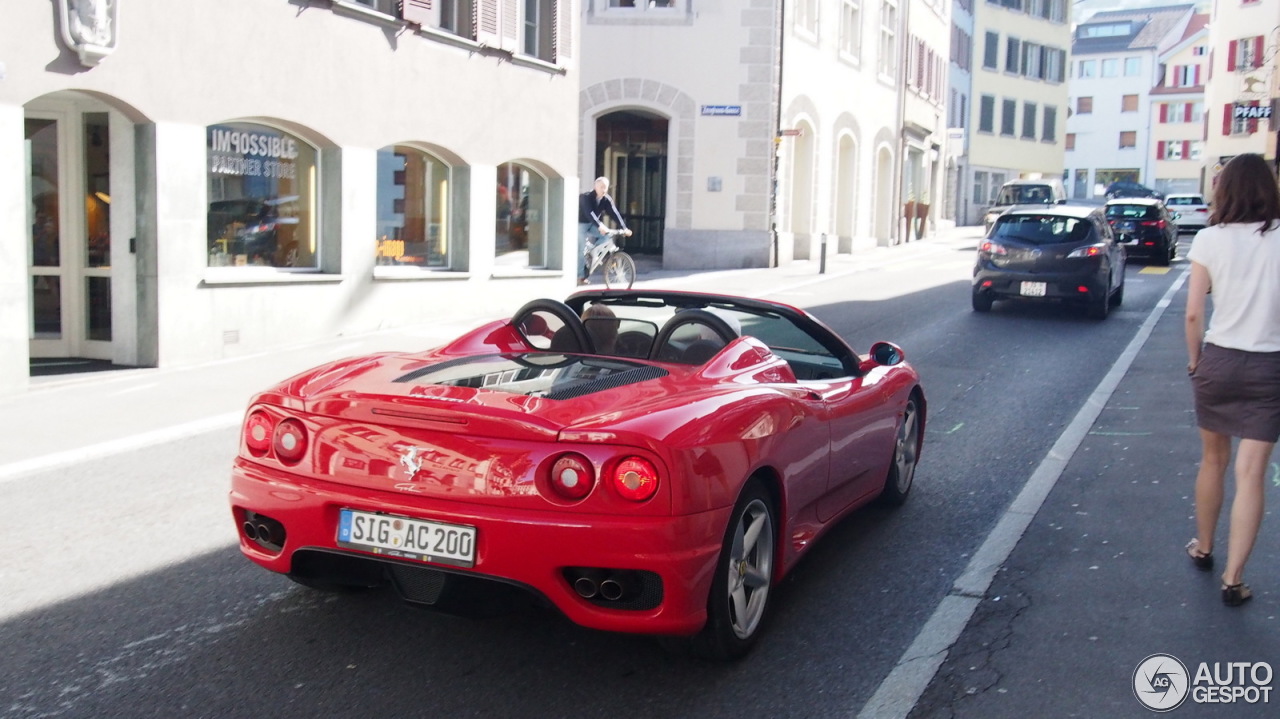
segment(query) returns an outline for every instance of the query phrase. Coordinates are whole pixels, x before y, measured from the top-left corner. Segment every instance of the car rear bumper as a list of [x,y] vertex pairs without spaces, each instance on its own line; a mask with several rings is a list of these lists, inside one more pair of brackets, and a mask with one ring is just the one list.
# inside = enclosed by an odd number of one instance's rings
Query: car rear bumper
[[1132,258],[1148,259],[1153,258],[1168,257],[1170,244],[1165,237],[1157,238],[1139,238],[1133,241],[1118,243],[1125,248],[1126,256]]
[[[307,479],[237,460],[232,472],[231,503],[243,555],[267,569],[284,574],[305,574],[308,579],[321,581],[333,562],[315,561],[316,555],[350,557],[335,564],[367,561],[389,569],[402,595],[413,601],[421,601],[400,585],[425,575],[438,574],[519,587],[543,598],[577,624],[599,630],[684,636],[697,632],[705,622],[707,600],[731,506],[688,516],[637,516],[569,515],[548,511],[512,510],[352,488],[328,482]],[[476,527],[475,566],[459,568],[343,548],[337,544],[338,516],[346,508]],[[657,600],[638,604],[583,598],[570,582],[576,568],[599,569],[647,578],[645,591],[652,599],[654,574],[657,578]],[[251,539],[242,527],[250,511],[283,524],[283,546],[275,550]]]
[[[988,267],[978,269],[975,273],[972,286],[973,292],[997,299],[1008,298],[1049,301],[1086,301],[1108,290],[1105,275],[1101,276],[1095,268],[1085,272],[1057,273],[1029,272],[1016,272]],[[1025,294],[1023,283],[1043,283],[1045,292],[1043,296]]]

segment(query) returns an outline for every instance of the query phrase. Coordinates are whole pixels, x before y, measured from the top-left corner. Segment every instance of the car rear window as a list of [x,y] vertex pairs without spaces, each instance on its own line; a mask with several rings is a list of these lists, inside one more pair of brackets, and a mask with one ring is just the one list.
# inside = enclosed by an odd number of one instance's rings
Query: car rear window
[[1052,202],[1052,188],[1048,185],[1019,185],[1002,188],[996,204],[1004,205],[1027,204],[1043,204]]
[[1172,197],[1168,199],[1166,204],[1171,206],[1204,205],[1203,197],[1195,196],[1187,196],[1185,197]]
[[1035,245],[1046,245],[1084,241],[1090,236],[1090,223],[1084,219],[1054,215],[1022,215],[1002,216],[993,231],[992,237],[1012,239]]
[[1106,206],[1106,216],[1110,219],[1157,219],[1159,216],[1159,210],[1155,206],[1149,205],[1142,205],[1116,204]]

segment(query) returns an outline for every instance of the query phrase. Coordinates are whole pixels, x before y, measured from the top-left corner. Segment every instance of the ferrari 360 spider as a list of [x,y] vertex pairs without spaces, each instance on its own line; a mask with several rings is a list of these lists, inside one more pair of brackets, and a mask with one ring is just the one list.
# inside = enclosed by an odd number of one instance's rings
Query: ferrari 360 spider
[[494,321],[430,352],[355,357],[314,368],[255,396],[248,407],[233,469],[230,499],[243,553],[254,562],[309,587],[329,590],[390,584],[406,601],[452,611],[501,595],[528,595],[588,628],[659,635],[708,658],[734,658],[758,638],[774,587],[820,535],[853,510],[875,498],[897,505],[909,495],[923,438],[926,408],[920,380],[896,345],[879,341],[862,357],[826,325],[802,310],[768,301],[698,293],[605,290],[580,292],[563,301],[534,299],[507,320]]

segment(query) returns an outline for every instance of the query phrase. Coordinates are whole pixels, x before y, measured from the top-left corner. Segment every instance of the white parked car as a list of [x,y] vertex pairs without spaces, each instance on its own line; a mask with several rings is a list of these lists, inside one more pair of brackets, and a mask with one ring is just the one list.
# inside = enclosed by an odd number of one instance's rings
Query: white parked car
[[1169,211],[1177,214],[1176,224],[1179,232],[1192,231],[1204,228],[1208,225],[1209,215],[1209,207],[1201,194],[1187,193],[1185,194],[1171,194],[1167,195],[1164,202]]

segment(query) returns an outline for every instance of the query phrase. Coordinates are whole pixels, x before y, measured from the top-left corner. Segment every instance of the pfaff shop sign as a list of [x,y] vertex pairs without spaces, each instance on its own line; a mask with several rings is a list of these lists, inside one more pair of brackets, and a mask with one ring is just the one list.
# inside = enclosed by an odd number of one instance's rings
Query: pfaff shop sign
[[1272,116],[1272,108],[1269,106],[1256,106],[1236,103],[1234,104],[1233,117],[1237,120],[1245,120],[1268,119]]

